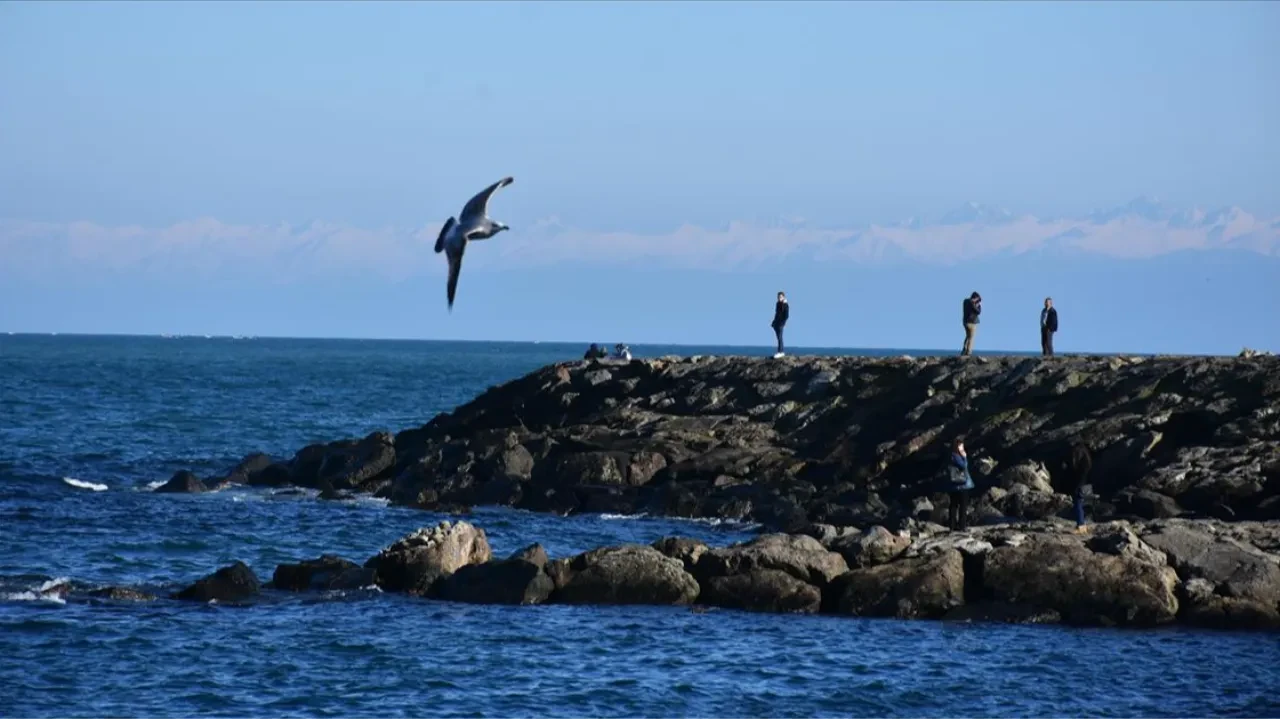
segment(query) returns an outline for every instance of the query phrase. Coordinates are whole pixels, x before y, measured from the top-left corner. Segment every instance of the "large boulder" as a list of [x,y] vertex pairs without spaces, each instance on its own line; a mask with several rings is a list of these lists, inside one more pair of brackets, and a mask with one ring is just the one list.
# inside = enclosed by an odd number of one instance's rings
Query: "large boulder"
[[710,605],[750,610],[781,612],[816,612],[821,608],[822,588],[848,568],[840,554],[828,550],[816,539],[808,535],[771,534],[758,537],[748,542],[702,552],[696,561],[694,573],[703,589],[699,602]]
[[539,544],[520,551],[506,559],[465,566],[439,582],[435,595],[441,599],[460,602],[520,605],[538,604],[546,601],[555,589],[555,584],[543,570],[547,560],[546,553]]
[[700,582],[702,591],[699,597],[699,604],[756,611],[814,613],[819,611],[822,603],[822,592],[817,586],[801,580],[784,571],[764,568],[756,568],[746,572],[723,576],[708,577]]
[[730,547],[713,549],[700,554],[694,573],[700,578],[733,575],[759,569],[779,570],[805,582],[822,587],[849,569],[845,559],[838,553],[827,550],[818,540],[807,535],[767,534]]
[[420,529],[398,540],[365,563],[365,567],[375,570],[377,583],[383,590],[429,596],[436,581],[451,574],[468,565],[488,562],[493,555],[484,531],[463,520],[455,524],[445,521],[434,527]]
[[374,585],[376,572],[368,568],[363,568],[351,561],[332,555],[323,555],[317,559],[304,561],[294,564],[282,564],[276,567],[271,585],[278,590],[301,591],[354,590]]
[[982,592],[985,600],[1057,611],[1067,622],[1079,624],[1146,626],[1168,623],[1176,617],[1179,607],[1175,592],[1177,577],[1171,568],[1144,561],[1135,555],[1094,553],[1074,536],[1039,534],[1027,537],[1017,544],[997,547],[985,555],[982,571]]
[[231,565],[220,569],[175,594],[175,598],[180,600],[211,601],[241,601],[258,594],[261,586],[257,577],[249,567],[242,562],[238,561]]
[[902,559],[886,564],[857,568],[840,577],[831,587],[840,613],[867,617],[938,618],[964,604],[964,563],[962,554],[957,550],[949,550],[924,557]]
[[565,560],[549,563],[548,570],[556,585],[553,602],[569,604],[625,604],[686,605],[695,602],[700,591],[699,584],[685,569],[681,561],[668,557],[650,546],[624,545],[593,550]]
[[1223,627],[1273,627],[1280,623],[1280,568],[1276,558],[1240,541],[1217,537],[1185,526],[1170,524],[1142,537],[1146,543],[1165,554],[1184,581],[1182,597],[1187,606],[1184,613],[1188,621],[1196,624]]

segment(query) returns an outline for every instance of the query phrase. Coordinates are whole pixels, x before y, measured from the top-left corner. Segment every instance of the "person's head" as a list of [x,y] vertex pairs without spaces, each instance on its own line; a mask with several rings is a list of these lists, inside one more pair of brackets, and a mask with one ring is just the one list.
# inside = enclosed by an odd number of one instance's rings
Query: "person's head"
[[979,293],[975,291],[971,293],[970,298],[971,300],[980,301],[981,297]]
[[954,439],[952,443],[952,451],[963,455],[965,451],[965,441],[962,435]]
[[780,302],[784,302],[786,301],[786,297],[784,292],[780,291],[777,294],[777,300]]
[[1047,297],[1044,302],[1044,307],[1047,309],[1052,307],[1053,303],[1052,298]]

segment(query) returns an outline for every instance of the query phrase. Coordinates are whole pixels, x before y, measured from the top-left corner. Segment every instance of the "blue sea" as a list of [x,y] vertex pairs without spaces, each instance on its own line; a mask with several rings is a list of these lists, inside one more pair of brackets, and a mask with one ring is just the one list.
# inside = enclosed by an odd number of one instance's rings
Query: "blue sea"
[[[81,585],[138,585],[165,591],[240,559],[267,581],[276,565],[332,552],[360,563],[399,536],[447,518],[367,499],[325,503],[311,496],[241,488],[194,496],[156,495],[149,490],[179,469],[215,474],[253,450],[286,457],[305,444],[416,426],[493,386],[550,362],[582,357],[578,345],[387,341],[0,335],[0,717],[232,716],[659,717],[1278,716],[1280,710],[1280,642],[1272,635],[1187,630],[1125,631],[775,615],[649,607],[466,606],[365,591],[327,596],[269,594],[245,608],[161,600],[150,603],[65,601],[47,590],[64,578]],[[749,525],[608,516],[553,517],[502,509],[479,509],[470,520],[484,528],[499,555],[539,541],[554,555],[678,534],[724,545],[752,536]],[[637,355],[769,353],[770,349],[632,346]]]

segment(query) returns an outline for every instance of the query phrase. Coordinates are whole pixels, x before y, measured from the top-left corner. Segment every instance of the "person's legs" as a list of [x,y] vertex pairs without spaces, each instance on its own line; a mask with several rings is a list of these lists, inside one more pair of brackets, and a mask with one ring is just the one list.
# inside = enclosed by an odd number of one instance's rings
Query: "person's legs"
[[1073,501],[1077,524],[1077,528],[1082,528],[1085,524],[1084,501],[1084,493],[1083,486],[1078,486],[1073,493]]
[[1054,355],[1053,338],[1054,334],[1051,330],[1046,333],[1047,355],[1051,357]]
[[784,352],[783,333],[783,327],[779,326],[774,327],[777,344],[777,350],[776,352],[780,354]]
[[965,324],[965,338],[962,353],[962,355],[970,355],[971,353],[973,340],[976,330],[976,324]]
[[959,493],[960,498],[959,507],[959,530],[968,530],[968,490],[961,490]]
[[1051,354],[1050,343],[1050,335],[1046,327],[1041,327],[1041,338],[1042,356],[1048,356]]

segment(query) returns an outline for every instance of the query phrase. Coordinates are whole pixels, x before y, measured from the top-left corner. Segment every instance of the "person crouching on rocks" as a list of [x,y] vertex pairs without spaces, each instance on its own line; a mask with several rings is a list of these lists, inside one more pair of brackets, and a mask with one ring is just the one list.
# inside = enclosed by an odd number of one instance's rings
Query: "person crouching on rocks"
[[953,442],[951,459],[949,468],[950,472],[950,482],[949,525],[952,530],[968,530],[968,504],[969,492],[975,487],[968,468],[967,455],[962,437],[958,437]]
[[777,299],[775,307],[775,314],[771,326],[775,333],[777,344],[777,350],[774,356],[776,358],[784,357],[783,329],[789,317],[789,304],[784,292],[779,291],[777,295]]

